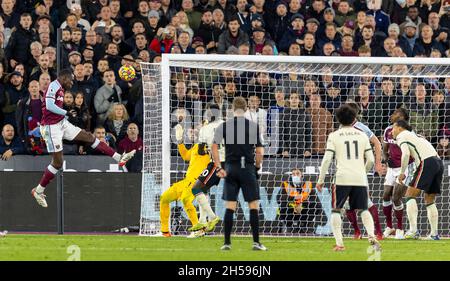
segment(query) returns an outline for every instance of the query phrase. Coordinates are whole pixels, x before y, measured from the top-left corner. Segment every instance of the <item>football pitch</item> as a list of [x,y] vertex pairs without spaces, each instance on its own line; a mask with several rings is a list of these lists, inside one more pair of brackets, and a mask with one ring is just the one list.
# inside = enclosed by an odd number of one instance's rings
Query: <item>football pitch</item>
[[383,251],[378,254],[372,252],[366,239],[356,241],[351,239],[345,240],[347,250],[343,252],[333,252],[334,239],[328,238],[300,238],[262,237],[261,242],[270,250],[266,252],[251,251],[251,237],[233,237],[232,251],[224,252],[219,249],[223,241],[221,236],[212,236],[195,239],[188,239],[184,237],[159,238],[153,237],[142,237],[130,235],[36,235],[12,234],[0,239],[0,260],[39,261],[63,261],[70,260],[93,261],[129,260],[136,261],[195,261],[199,260],[218,261],[278,261],[282,260],[303,261],[358,261],[375,260],[388,261],[419,260],[450,261],[450,239],[438,241],[408,240],[399,241],[390,239],[382,241]]

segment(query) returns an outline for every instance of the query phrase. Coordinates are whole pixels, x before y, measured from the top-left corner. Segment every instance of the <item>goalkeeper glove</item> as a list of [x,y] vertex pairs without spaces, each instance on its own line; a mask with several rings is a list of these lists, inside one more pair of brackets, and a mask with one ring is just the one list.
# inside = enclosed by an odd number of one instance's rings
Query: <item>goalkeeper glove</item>
[[175,127],[175,136],[178,143],[179,144],[181,144],[183,141],[184,130],[182,126],[183,125],[177,124]]

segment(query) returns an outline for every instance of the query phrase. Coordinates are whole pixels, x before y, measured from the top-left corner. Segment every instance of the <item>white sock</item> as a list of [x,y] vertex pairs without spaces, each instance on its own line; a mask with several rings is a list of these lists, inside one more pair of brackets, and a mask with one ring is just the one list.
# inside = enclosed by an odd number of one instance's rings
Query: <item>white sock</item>
[[383,207],[387,207],[391,205],[392,205],[392,201],[383,201],[382,205]]
[[338,213],[332,212],[331,217],[331,226],[336,243],[337,246],[344,246],[342,232],[342,221],[340,213]]
[[113,156],[111,157],[118,162],[120,162],[121,156],[119,153],[115,152]]
[[100,143],[100,141],[97,137],[94,142],[91,146],[92,149],[96,149],[96,148]]
[[199,213],[200,211],[199,223],[203,224],[207,222],[206,215],[206,213],[203,208],[199,205]]
[[371,208],[374,204],[370,198],[368,198],[368,208]]
[[374,223],[373,218],[369,211],[367,210],[365,210],[361,212],[361,218],[364,226],[366,230],[369,237],[374,237]]
[[44,187],[39,184],[36,189],[36,192],[39,193],[43,193],[45,191],[45,187]]
[[196,196],[197,201],[202,209],[206,212],[206,214],[210,220],[214,219],[216,216],[211,207],[205,194],[201,193]]
[[408,200],[406,204],[406,210],[410,226],[410,230],[412,233],[416,233],[417,231],[417,224],[418,210],[417,203],[415,198],[412,198]]
[[393,209],[397,211],[403,210],[404,208],[404,204],[402,203],[398,206],[397,207],[394,203]]
[[436,236],[438,233],[438,211],[435,203],[431,204],[426,207],[427,211],[427,214],[431,229],[431,234],[432,236]]

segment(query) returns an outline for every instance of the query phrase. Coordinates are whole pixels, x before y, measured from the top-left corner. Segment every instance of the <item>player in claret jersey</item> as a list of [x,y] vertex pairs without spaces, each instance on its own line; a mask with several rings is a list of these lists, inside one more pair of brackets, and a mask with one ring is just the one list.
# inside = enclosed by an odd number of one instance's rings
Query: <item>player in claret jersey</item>
[[[395,239],[404,239],[403,222],[403,211],[404,207],[402,200],[407,188],[407,186],[403,184],[399,184],[396,179],[400,175],[401,159],[402,153],[393,136],[393,126],[391,125],[385,129],[383,137],[383,150],[384,160],[388,166],[384,184],[383,203],[383,211],[386,221],[386,228],[384,232],[384,237],[387,237],[395,233]],[[409,121],[409,115],[407,110],[403,108],[398,108],[390,117],[392,124],[400,120]],[[411,158],[409,167],[405,172],[407,178],[404,184],[408,184],[409,180],[408,179],[414,168],[413,160]],[[393,226],[392,210],[394,210],[394,214],[397,221],[397,230]]]
[[62,166],[63,162],[63,139],[70,140],[74,140],[88,144],[94,149],[113,158],[122,166],[135,155],[135,150],[121,155],[116,152],[105,143],[94,137],[92,134],[77,127],[68,122],[67,117],[70,113],[63,109],[64,91],[71,88],[73,84],[73,76],[70,70],[65,69],[61,71],[57,79],[50,83],[43,97],[43,106],[42,110],[43,112],[40,129],[42,135],[46,143],[47,149],[52,157],[52,161],[45,171],[43,176],[40,181],[38,186],[32,189],[32,195],[41,207],[48,207],[47,203],[45,199],[44,191],[46,187],[55,176],[55,175]]

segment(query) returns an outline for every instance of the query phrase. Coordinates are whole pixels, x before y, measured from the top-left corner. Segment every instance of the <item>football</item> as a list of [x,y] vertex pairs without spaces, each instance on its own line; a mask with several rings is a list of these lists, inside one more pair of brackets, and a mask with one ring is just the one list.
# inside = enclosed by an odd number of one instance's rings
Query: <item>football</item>
[[119,70],[119,77],[124,81],[128,82],[133,80],[136,76],[136,72],[134,68],[135,67],[124,65]]

